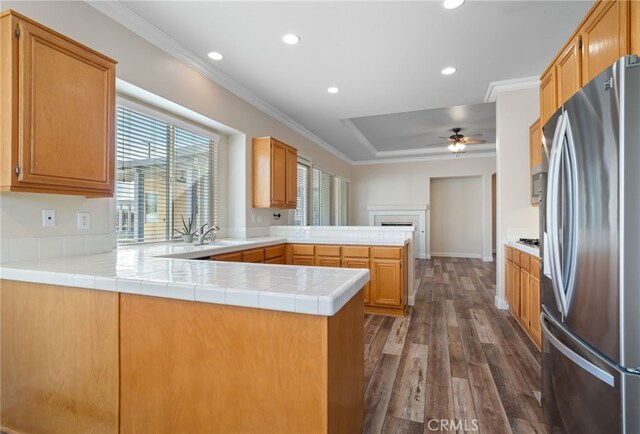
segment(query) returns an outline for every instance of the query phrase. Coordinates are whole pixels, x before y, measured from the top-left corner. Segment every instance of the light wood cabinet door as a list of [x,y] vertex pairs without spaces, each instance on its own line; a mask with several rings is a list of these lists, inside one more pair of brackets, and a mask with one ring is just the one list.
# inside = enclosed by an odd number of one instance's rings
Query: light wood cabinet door
[[580,46],[581,42],[580,35],[571,41],[560,55],[556,64],[556,68],[558,92],[558,105],[563,104],[581,88],[581,51]]
[[520,271],[520,315],[519,317],[521,322],[527,330],[530,326],[530,274],[525,270],[521,268]]
[[340,267],[341,265],[341,261],[340,257],[328,257],[316,256],[315,259],[315,266],[328,267]]
[[263,262],[266,264],[274,264],[285,265],[286,263],[285,257],[284,256],[280,256],[275,258],[267,259]]
[[540,120],[542,127],[559,108],[557,100],[557,92],[555,68],[553,65],[547,72],[546,74],[541,77],[540,92]]
[[271,146],[271,206],[275,207],[279,206],[284,207],[286,200],[286,147],[281,143],[274,140]]
[[530,147],[530,169],[538,168],[541,164],[542,156],[542,136],[540,120],[539,119],[531,125],[529,129]]
[[[345,268],[368,269],[370,268],[370,263],[369,259],[357,258],[344,258],[341,265]],[[370,284],[368,283],[363,287],[364,301],[365,305],[370,303]]]
[[601,1],[597,3],[589,17],[582,27],[580,33],[583,45],[582,54],[582,81],[580,85],[584,85],[608,67],[620,57],[626,53],[627,47],[626,39],[627,31],[624,19],[627,15],[625,9],[628,5],[626,1],[619,0],[615,1]]
[[2,190],[61,193],[91,196],[113,196],[115,167],[114,135],[115,131],[115,62],[96,52],[21,16],[15,16],[10,13],[2,17],[3,26],[12,25],[11,33],[2,31],[2,61],[8,68],[2,68],[2,81],[8,84],[12,81],[14,93],[2,97],[2,131],[13,131],[10,136],[3,134],[3,171],[9,171],[3,177]]
[[314,266],[314,257],[312,256],[305,256],[293,255],[292,258],[292,265]]
[[530,325],[529,330],[533,339],[539,347],[541,344],[541,336],[540,313],[540,287],[539,280],[531,275],[529,282],[529,290],[530,300],[529,304],[530,316]]
[[505,262],[505,297],[510,309],[514,302],[513,287],[514,282],[513,281],[513,275],[512,271],[513,263],[507,259]]
[[371,260],[372,287],[371,296],[371,304],[375,305],[386,306],[401,307],[403,302],[402,297],[403,282],[402,273],[402,261],[389,259],[377,259],[375,258]]
[[295,209],[297,204],[297,150],[272,137],[253,138],[252,158],[253,162],[253,208],[272,208]]
[[512,300],[509,304],[510,310],[517,319],[520,315],[520,267],[514,263],[510,263],[510,273]]
[[242,261],[249,263],[262,263],[264,260],[264,249],[261,248],[249,250],[242,252]]
[[286,179],[285,204],[286,208],[293,209],[297,208],[297,150],[288,146],[286,149]]
[[234,252],[230,253],[212,256],[211,259],[216,261],[235,262],[243,262],[242,256],[242,252]]
[[630,46],[629,53],[632,54],[640,55],[640,0],[631,0],[629,7],[629,20],[630,42]]

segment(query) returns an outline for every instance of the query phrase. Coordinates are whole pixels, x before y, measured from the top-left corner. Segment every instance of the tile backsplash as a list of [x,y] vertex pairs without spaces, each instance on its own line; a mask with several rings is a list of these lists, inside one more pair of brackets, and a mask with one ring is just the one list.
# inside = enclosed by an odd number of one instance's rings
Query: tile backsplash
[[115,244],[114,234],[109,233],[107,234],[96,234],[76,236],[57,237],[25,238],[6,238],[0,240],[0,263],[73,256],[110,252]]

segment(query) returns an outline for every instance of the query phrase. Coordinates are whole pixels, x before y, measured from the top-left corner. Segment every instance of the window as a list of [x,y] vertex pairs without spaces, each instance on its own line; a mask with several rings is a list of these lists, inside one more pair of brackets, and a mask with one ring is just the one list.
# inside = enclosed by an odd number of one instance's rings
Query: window
[[297,175],[298,188],[297,207],[294,213],[294,225],[312,225],[319,226],[348,225],[348,190],[349,182],[312,166],[305,160],[299,158]]
[[297,165],[297,207],[294,212],[294,225],[305,226],[309,224],[309,182],[310,166],[304,162],[299,161]]
[[348,225],[348,189],[349,185],[348,181],[338,177],[334,177],[334,224],[338,226],[344,226]]
[[332,176],[324,171],[314,168],[313,167],[312,182],[312,209],[311,213],[312,221],[312,225],[319,226],[327,226],[331,225],[332,207],[331,199],[332,193]]
[[177,230],[182,230],[183,222],[192,222],[193,231],[205,223],[216,224],[216,191],[217,147],[215,137],[193,132],[166,120],[166,116],[152,117],[127,107],[117,106],[117,184],[116,188],[117,234],[118,244],[127,244],[170,240],[179,235]]

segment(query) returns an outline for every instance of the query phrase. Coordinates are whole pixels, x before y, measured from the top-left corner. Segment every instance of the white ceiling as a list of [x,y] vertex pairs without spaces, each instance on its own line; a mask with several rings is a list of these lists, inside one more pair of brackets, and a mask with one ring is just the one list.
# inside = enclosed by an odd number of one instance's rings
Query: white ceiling
[[[407,2],[395,1],[206,2],[166,1],[125,1],[124,5],[206,62],[216,74],[223,73],[232,78],[234,87],[244,88],[352,160],[359,161],[396,156],[405,151],[412,155],[421,153],[419,143],[406,137],[420,132],[420,127],[405,128],[418,112],[429,132],[444,137],[453,126],[480,130],[485,110],[468,110],[458,123],[444,122],[452,111],[431,109],[482,103],[490,82],[539,75],[591,6],[593,1],[468,1],[458,10],[445,10],[438,1]],[[299,35],[302,42],[295,46],[284,45],[281,35],[290,32]],[[207,53],[213,50],[223,53],[225,58],[218,62],[207,59]],[[450,64],[459,70],[452,76],[442,76],[439,71]],[[385,125],[384,134],[371,126],[366,117]],[[325,91],[330,86],[338,86],[342,91],[334,96]],[[433,135],[424,137],[423,144],[433,143]]]

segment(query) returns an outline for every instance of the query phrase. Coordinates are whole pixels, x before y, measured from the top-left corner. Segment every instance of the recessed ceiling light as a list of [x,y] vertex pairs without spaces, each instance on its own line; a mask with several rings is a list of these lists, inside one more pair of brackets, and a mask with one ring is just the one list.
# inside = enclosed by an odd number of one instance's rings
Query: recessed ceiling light
[[220,53],[215,51],[211,51],[213,52],[208,53],[208,57],[212,59],[213,60],[221,60],[225,57]]
[[286,34],[282,36],[282,38],[283,42],[290,45],[294,45],[299,43],[300,41],[300,37],[294,34]]
[[329,87],[327,90],[328,93],[335,94],[339,92],[340,90],[339,88],[335,87]]
[[446,9],[454,9],[459,7],[463,4],[465,0],[443,0],[442,6]]
[[444,75],[451,75],[455,73],[457,71],[456,68],[452,67],[446,67],[440,72]]

